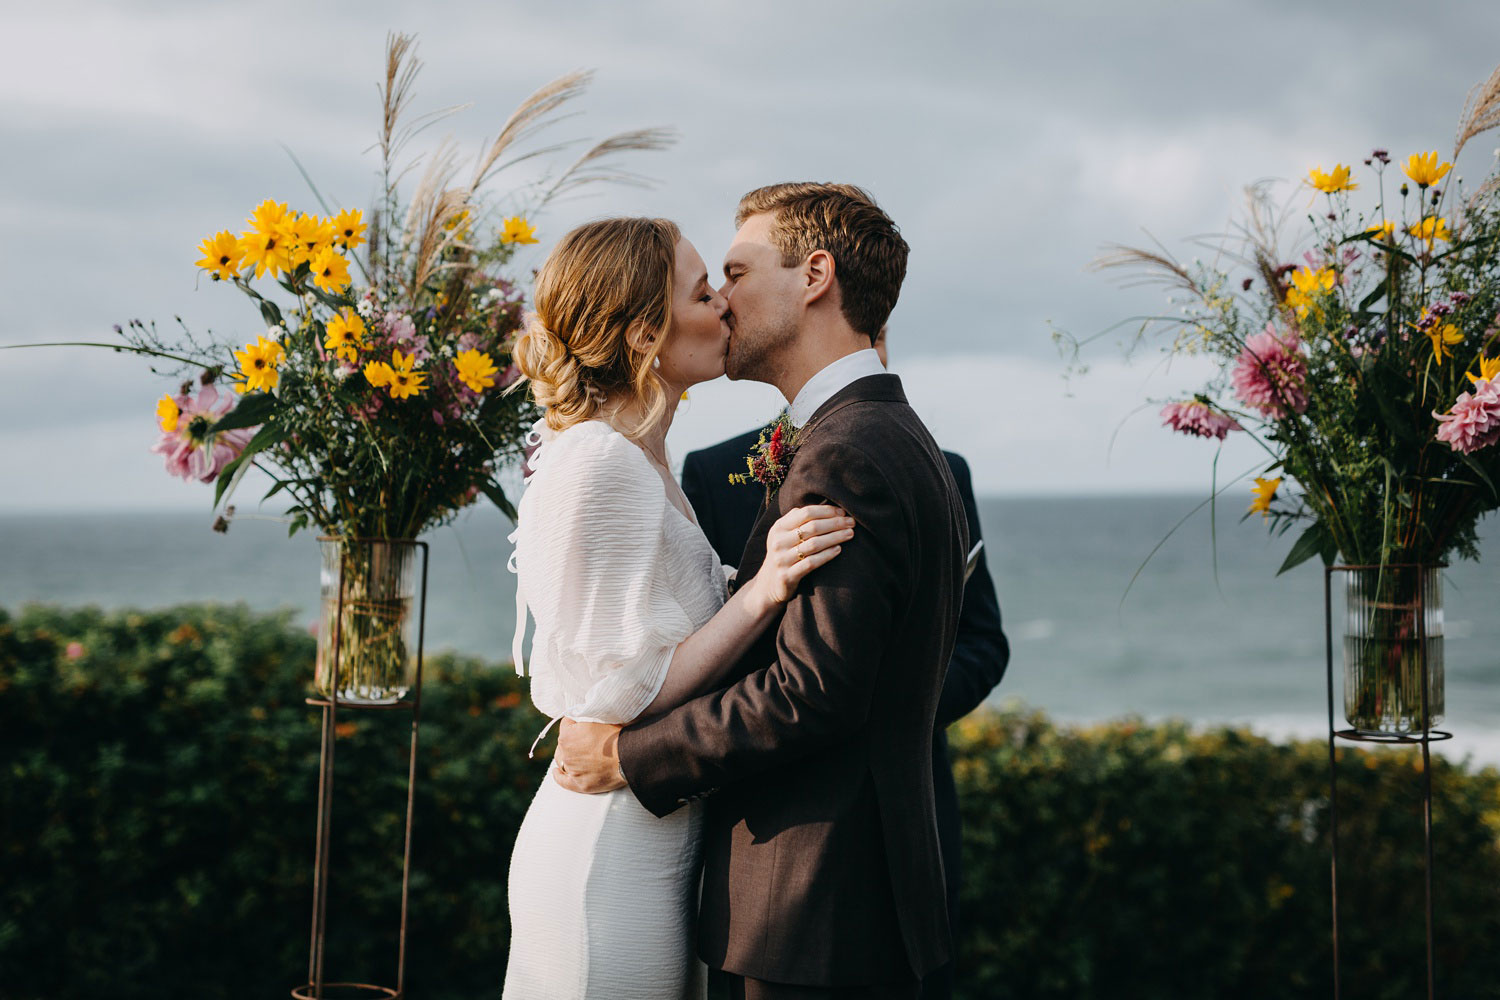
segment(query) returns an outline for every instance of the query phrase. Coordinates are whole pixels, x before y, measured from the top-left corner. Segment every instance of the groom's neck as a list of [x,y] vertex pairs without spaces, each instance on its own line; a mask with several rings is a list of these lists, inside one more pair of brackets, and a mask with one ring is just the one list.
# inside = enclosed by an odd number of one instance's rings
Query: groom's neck
[[858,351],[871,348],[870,337],[855,332],[845,324],[820,330],[804,330],[799,337],[794,349],[787,354],[787,363],[782,370],[776,386],[790,403],[812,377],[834,362]]

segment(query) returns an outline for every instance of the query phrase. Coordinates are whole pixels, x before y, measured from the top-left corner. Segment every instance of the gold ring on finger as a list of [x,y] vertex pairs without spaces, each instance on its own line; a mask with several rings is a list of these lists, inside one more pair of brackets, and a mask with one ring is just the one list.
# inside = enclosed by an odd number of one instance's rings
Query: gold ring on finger
[[805,522],[803,525],[799,526],[796,533],[799,540],[799,543],[805,541],[806,539],[802,532],[807,525]]

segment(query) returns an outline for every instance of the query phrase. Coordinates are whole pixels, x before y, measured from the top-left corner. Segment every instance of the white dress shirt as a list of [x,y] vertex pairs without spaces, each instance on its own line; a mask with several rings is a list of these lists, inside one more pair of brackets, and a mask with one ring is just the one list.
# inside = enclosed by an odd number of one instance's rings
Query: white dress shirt
[[868,376],[887,373],[877,352],[872,348],[856,351],[833,362],[814,375],[801,389],[788,407],[788,416],[795,427],[801,428],[820,407],[837,393],[855,381]]

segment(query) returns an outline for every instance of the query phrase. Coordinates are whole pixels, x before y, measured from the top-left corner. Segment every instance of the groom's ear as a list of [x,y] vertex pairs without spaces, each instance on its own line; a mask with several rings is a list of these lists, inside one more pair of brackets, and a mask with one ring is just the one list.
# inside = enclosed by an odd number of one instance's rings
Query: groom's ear
[[836,271],[834,258],[827,250],[818,249],[809,254],[804,263],[804,303],[810,305],[834,291],[836,287]]

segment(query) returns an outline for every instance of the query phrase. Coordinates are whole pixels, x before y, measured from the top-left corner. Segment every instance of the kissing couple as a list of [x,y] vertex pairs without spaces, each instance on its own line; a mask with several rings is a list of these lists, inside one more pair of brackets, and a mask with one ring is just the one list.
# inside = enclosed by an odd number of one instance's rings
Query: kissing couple
[[[965,514],[947,461],[872,347],[900,293],[909,248],[891,219],[859,187],[795,182],[760,188],[741,198],[719,288],[692,244],[666,219],[613,218],[578,226],[552,250],[535,281],[535,314],[513,355],[545,418],[537,424],[514,540],[518,589],[515,658],[539,710],[560,726],[557,751],[520,829],[509,866],[511,941],[504,1000],[677,1000],[712,995],[751,998],[916,998],[922,976],[948,960],[950,939],[933,791],[933,723],[959,616],[969,543]],[[669,468],[664,442],[683,392],[722,375],[775,385],[789,406],[749,459],[744,490],[764,491],[764,503],[736,572],[721,563]],[[536,624],[529,664],[520,655],[529,611]]]

